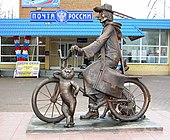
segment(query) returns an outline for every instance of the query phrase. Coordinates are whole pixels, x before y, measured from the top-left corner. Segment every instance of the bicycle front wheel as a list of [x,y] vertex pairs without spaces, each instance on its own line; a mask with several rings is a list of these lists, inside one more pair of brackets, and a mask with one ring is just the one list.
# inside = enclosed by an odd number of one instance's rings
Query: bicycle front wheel
[[49,78],[51,79],[46,79],[41,82],[40,83],[35,89],[32,96],[32,108],[35,114],[39,119],[48,123],[55,123],[59,122],[65,118],[61,110],[62,102],[59,92],[59,80],[55,78]]
[[121,98],[125,100],[123,101],[115,102],[115,98],[114,100],[111,96],[108,100],[108,102],[109,108],[111,112],[114,116],[122,121],[133,121],[137,120],[143,116],[147,109],[149,105],[150,99],[150,94],[148,90],[144,84],[137,79],[129,79],[125,80],[123,93]]

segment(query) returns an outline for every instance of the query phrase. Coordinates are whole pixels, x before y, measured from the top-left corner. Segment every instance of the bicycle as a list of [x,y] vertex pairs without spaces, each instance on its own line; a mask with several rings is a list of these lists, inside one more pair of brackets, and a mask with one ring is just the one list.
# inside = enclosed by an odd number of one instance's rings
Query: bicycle
[[[124,88],[120,98],[114,98],[116,97],[106,95],[106,100],[98,105],[97,108],[99,108],[104,105],[107,105],[107,108],[104,113],[103,115],[104,117],[106,113],[109,109],[113,116],[121,121],[134,121],[138,120],[143,117],[148,108],[150,101],[151,96],[148,89],[147,88],[140,80],[141,76],[126,76],[125,73],[123,62],[121,61],[122,66],[121,70],[123,75],[125,75],[124,80]],[[62,100],[61,99],[59,89],[59,78],[55,75],[59,75],[59,73],[54,73],[52,78],[48,78],[39,83],[33,92],[31,101],[33,110],[36,116],[41,120],[48,123],[57,123],[64,119],[65,117],[61,111]],[[80,92],[84,94],[82,95],[90,98],[93,99],[87,92],[86,94],[85,85],[83,84],[84,86],[80,88]],[[60,51],[60,57],[62,62],[66,61],[71,52],[70,50],[69,53],[67,57],[62,57]]]

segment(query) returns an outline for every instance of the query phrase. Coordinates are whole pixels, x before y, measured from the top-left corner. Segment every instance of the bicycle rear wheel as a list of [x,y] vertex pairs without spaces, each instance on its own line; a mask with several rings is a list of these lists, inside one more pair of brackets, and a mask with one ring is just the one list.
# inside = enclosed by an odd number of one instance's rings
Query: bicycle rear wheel
[[112,97],[111,96],[109,100],[108,98],[108,102],[109,108],[111,112],[116,118],[121,120],[122,121],[133,121],[137,120],[143,116],[147,109],[149,105],[150,99],[150,94],[148,90],[144,84],[137,79],[129,79],[125,80],[123,93],[122,94],[122,99],[124,99],[124,101],[117,102],[115,101],[117,100]]
[[59,92],[59,80],[55,78],[49,78],[51,79],[46,79],[39,83],[39,84],[35,89],[32,96],[32,108],[35,114],[39,119],[48,123],[55,123],[59,122],[65,118],[61,110],[62,101]]

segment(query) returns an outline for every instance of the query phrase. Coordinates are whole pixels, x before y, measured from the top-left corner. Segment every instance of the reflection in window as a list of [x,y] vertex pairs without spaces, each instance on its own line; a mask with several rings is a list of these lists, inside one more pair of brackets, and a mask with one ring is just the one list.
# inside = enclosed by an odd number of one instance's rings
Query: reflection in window
[[43,62],[45,62],[45,57],[40,57],[39,56],[38,61]]
[[141,38],[136,40],[135,42],[128,39],[123,39],[123,41],[122,54],[124,58],[127,58],[127,62],[130,63],[159,63],[164,64],[168,63],[168,35],[167,30],[144,30],[145,36]]
[[1,49],[1,55],[15,55],[15,47],[13,46],[2,46]]
[[136,56],[140,56],[140,46],[126,46],[128,47],[123,47],[123,55],[126,56],[130,55],[131,57],[131,55]]
[[166,50],[169,48],[165,47],[161,47],[161,56],[167,56],[168,55],[168,51]]
[[159,45],[159,30],[149,30],[145,31],[147,30],[142,31],[146,34],[145,35],[142,39],[143,40],[142,43],[144,45]]
[[44,37],[39,37],[39,45],[45,45],[46,41],[46,38]]
[[143,51],[142,56],[159,56],[159,47],[142,47],[142,53]]
[[159,63],[159,57],[153,56],[147,56],[149,57],[144,57],[140,58],[143,60],[140,62],[145,63]]
[[140,39],[139,39],[132,41],[127,37],[123,39],[123,45],[139,45],[140,43]]
[[168,31],[166,30],[161,30],[161,46],[168,46]]
[[[45,49],[45,41],[46,41],[45,37],[41,37],[39,38],[35,37],[31,37],[31,40],[29,44],[28,50],[29,56],[29,60],[37,61],[37,54],[40,58],[41,62],[45,62],[45,53],[44,55]],[[13,37],[1,37],[1,53],[0,51],[1,58],[1,62],[16,62],[16,58],[15,49],[14,41]],[[24,42],[25,38],[24,37],[20,37],[20,41],[21,51],[23,50]],[[39,47],[39,49],[36,48]],[[38,44],[37,42],[38,40]]]
[[126,62],[129,63],[140,63],[140,57],[124,57],[122,58],[126,58]]
[[14,40],[13,37],[1,37],[1,44],[14,44]]
[[160,63],[168,63],[168,58],[164,57],[161,57],[160,59]]
[[16,62],[16,57],[14,56],[3,56],[1,59],[2,62]]

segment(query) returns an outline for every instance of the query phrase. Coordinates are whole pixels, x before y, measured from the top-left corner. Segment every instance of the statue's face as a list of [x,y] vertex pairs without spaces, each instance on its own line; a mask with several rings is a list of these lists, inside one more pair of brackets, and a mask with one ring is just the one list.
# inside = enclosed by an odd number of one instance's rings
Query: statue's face
[[109,20],[107,21],[112,21],[113,19],[113,14],[107,11],[103,10],[101,13],[100,11],[97,17],[98,21],[99,19],[102,24],[106,21]]
[[101,11],[103,12],[99,12],[98,17],[97,16],[98,20],[100,20],[101,23],[105,22],[107,19],[107,15],[106,17],[105,11]]
[[61,71],[61,76],[65,79],[72,79],[74,76],[74,68],[72,67],[67,67]]

